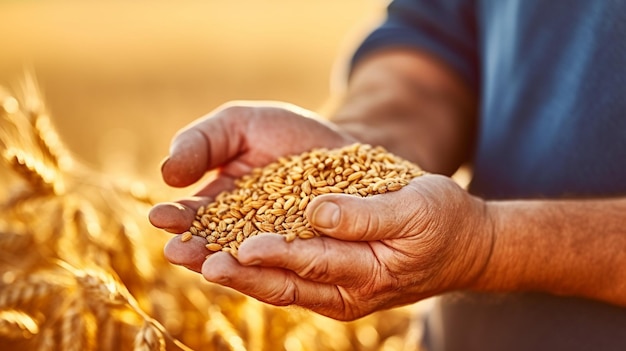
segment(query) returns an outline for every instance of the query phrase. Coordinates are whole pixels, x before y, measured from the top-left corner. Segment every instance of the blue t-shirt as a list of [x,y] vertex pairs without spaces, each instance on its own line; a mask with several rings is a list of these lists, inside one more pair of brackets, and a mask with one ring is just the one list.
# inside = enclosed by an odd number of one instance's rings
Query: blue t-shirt
[[[479,125],[476,148],[473,153],[473,178],[469,191],[488,199],[626,196],[626,0],[396,0],[389,5],[387,21],[369,36],[355,54],[354,61],[375,50],[396,46],[417,48],[427,51],[443,60],[475,89],[480,99]],[[626,350],[626,309],[595,301],[531,293],[498,295],[469,293],[443,297],[435,318],[440,328],[427,327],[430,346],[437,350]]]
[[397,0],[389,6],[388,20],[367,38],[355,55],[356,60],[371,51],[390,46],[407,46],[429,51],[449,64],[479,93],[481,106],[477,144],[473,161],[474,177],[470,187],[472,192],[487,198],[611,196],[626,195],[626,0]]

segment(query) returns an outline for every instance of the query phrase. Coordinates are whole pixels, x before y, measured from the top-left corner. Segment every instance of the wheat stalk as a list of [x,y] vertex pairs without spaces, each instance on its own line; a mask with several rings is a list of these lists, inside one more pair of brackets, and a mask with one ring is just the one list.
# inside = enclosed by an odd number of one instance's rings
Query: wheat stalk
[[58,135],[53,127],[38,84],[32,72],[26,72],[25,78],[22,82],[22,92],[24,99],[24,106],[23,111],[28,118],[32,127],[34,140],[42,154],[44,159],[50,162],[54,167],[63,168],[67,166],[71,161],[69,154],[62,144]]
[[58,141],[58,137],[50,126],[49,118],[45,112],[34,80],[26,78],[23,87],[24,106],[20,105],[19,99],[11,95],[4,89],[0,89],[0,120],[3,128],[0,129],[0,146],[2,146],[2,157],[8,165],[26,181],[34,193],[40,194],[61,193],[64,188],[64,183],[61,166],[61,159],[62,147]]

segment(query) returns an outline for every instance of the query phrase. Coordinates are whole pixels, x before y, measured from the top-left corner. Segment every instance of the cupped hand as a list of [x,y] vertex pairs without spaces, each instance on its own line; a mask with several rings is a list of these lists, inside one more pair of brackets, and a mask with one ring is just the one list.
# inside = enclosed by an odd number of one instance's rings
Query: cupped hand
[[[188,259],[180,263],[202,273],[206,280],[230,287],[264,302],[279,306],[298,305],[339,320],[352,320],[380,310],[411,303],[443,292],[469,288],[480,275],[489,260],[492,244],[490,220],[483,201],[470,195],[447,177],[427,175],[416,179],[399,191],[365,198],[348,195],[323,195],[316,198],[307,209],[306,214],[311,224],[325,236],[304,240],[297,239],[289,244],[278,234],[263,234],[247,239],[240,247],[237,260],[227,253],[219,252],[207,258]],[[185,244],[175,243],[171,249],[175,251]]]
[[[353,138],[342,132],[332,124],[318,117],[314,113],[290,104],[273,102],[260,103],[242,102],[232,102],[221,107],[184,128],[176,134],[171,144],[169,155],[162,164],[162,177],[167,184],[176,187],[184,187],[195,183],[210,171],[217,171],[214,177],[191,197],[174,202],[158,204],[150,211],[149,218],[154,226],[173,233],[181,233],[189,228],[194,218],[197,208],[207,203],[221,191],[232,188],[235,179],[249,173],[253,168],[265,166],[283,156],[294,155],[317,147],[336,148],[355,142]],[[174,263],[187,265],[186,260],[206,256],[208,252],[204,245],[177,247],[175,237],[166,247],[166,257]]]
[[319,118],[313,112],[285,103],[270,103],[232,102],[221,107],[178,132],[171,144],[169,155],[163,163],[162,168],[163,178],[167,184],[177,187],[185,187],[197,181],[208,171],[220,168],[220,175],[232,178],[237,178],[250,172],[252,168],[266,165],[282,156],[297,154],[315,147],[339,147],[355,141],[351,137],[341,133],[334,125]]

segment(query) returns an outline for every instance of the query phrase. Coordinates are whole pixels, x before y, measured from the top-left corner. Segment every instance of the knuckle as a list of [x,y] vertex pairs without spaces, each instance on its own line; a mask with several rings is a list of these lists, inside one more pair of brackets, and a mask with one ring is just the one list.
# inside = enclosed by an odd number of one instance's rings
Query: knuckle
[[381,222],[376,212],[366,211],[368,212],[362,212],[352,220],[347,223],[348,229],[353,233],[358,234],[357,237],[362,238],[370,236],[371,234],[378,233],[381,228]]
[[290,279],[287,279],[284,284],[279,285],[279,288],[271,292],[267,300],[270,303],[277,306],[287,306],[292,305],[297,303],[298,299],[298,288],[294,281]]
[[227,118],[231,118],[248,114],[252,108],[251,106],[244,106],[241,102],[237,101],[233,101],[223,105],[218,108],[218,114]]
[[377,233],[380,231],[381,227],[381,223],[380,219],[378,215],[374,213],[375,214],[370,214],[367,216],[367,221],[365,221],[366,225],[365,230],[366,233]]
[[329,274],[329,265],[327,261],[320,258],[325,256],[323,254],[307,261],[297,272],[299,276],[308,280],[315,281],[325,281]]
[[329,274],[330,268],[328,260],[330,249],[327,241],[323,238],[314,238],[312,242],[304,243],[300,241],[285,245],[281,256],[290,260],[289,262],[285,262],[285,267],[287,267],[300,277],[312,281],[326,281]]

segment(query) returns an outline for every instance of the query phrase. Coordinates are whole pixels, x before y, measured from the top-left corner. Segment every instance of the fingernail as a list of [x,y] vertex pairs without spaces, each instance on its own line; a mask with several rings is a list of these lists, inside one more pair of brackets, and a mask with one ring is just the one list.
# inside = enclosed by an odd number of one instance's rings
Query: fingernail
[[335,203],[331,202],[324,202],[316,208],[313,214],[312,218],[312,222],[317,226],[323,228],[331,229],[336,227],[339,223],[340,215],[340,208]]

